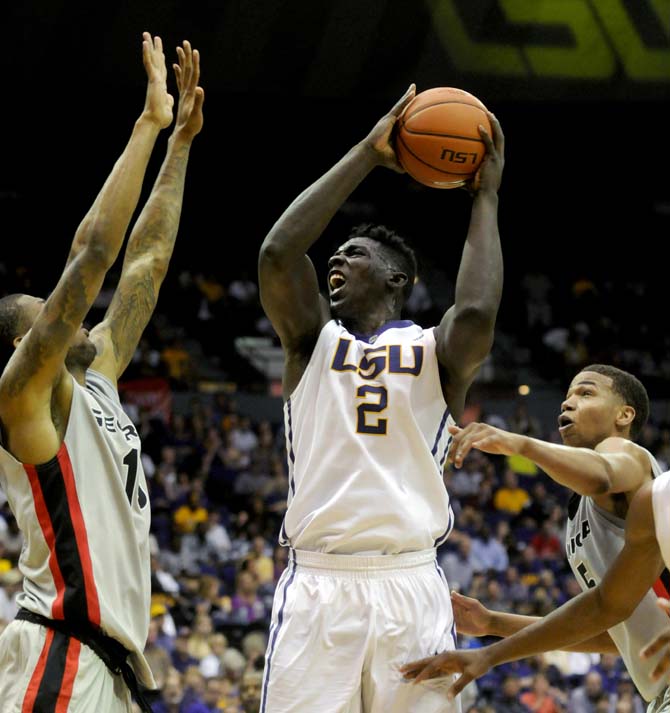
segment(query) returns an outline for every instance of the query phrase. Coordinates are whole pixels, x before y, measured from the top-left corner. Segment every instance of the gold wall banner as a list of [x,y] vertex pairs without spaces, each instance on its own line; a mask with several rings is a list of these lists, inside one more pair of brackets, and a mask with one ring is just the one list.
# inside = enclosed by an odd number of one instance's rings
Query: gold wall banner
[[621,78],[634,83],[651,82],[670,84],[670,0],[497,0],[493,2],[470,2],[466,0],[426,0],[431,12],[434,28],[446,53],[460,72],[508,77],[601,81],[605,82]]

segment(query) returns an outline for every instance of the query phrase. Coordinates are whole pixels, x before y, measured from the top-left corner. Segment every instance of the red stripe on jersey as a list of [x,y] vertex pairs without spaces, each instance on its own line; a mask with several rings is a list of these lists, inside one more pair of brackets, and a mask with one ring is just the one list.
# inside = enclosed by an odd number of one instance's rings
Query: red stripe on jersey
[[96,588],[86,529],[77,494],[72,465],[65,443],[63,441],[57,455],[65,486],[70,515],[74,531],[83,573],[89,621],[99,627],[101,619],[99,601]]
[[670,593],[663,582],[660,578],[653,584],[653,590],[658,597],[662,597],[670,600]]
[[52,606],[52,618],[57,619],[64,619],[63,601],[65,592],[65,583],[57,559],[55,548],[55,535],[36,469],[33,465],[23,465],[28,477],[32,492],[36,512],[41,529],[49,550],[49,565],[56,588],[56,596]]
[[47,629],[45,642],[41,653],[26,691],[21,709],[21,713],[32,713],[35,702],[45,669],[48,655],[54,636],[54,630]]
[[67,713],[67,711],[72,694],[75,678],[78,670],[79,656],[81,648],[81,642],[76,639],[71,637],[69,640],[66,662],[62,683],[55,708],[54,713]]

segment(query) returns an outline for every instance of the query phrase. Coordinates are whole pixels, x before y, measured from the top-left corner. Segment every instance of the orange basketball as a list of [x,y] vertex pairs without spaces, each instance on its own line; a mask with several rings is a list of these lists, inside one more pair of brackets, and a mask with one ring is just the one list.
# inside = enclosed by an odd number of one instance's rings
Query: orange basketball
[[461,89],[450,87],[437,87],[418,93],[406,108],[396,124],[394,135],[396,154],[401,165],[416,181],[430,187],[448,189],[461,186],[475,175],[485,155],[485,147],[477,126],[482,125],[491,136],[491,127],[485,105],[475,96]]

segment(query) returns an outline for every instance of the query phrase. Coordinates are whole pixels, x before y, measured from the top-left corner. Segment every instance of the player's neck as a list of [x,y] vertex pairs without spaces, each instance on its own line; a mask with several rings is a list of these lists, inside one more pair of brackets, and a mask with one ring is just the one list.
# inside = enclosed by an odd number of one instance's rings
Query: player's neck
[[69,372],[77,383],[84,387],[85,383],[85,369],[78,367],[71,366],[67,368]]
[[367,314],[354,317],[344,317],[340,319],[342,323],[351,333],[367,335],[373,334],[383,327],[387,322],[392,321],[399,320],[401,317],[399,310],[395,312],[388,310],[384,304],[380,309],[372,310]]

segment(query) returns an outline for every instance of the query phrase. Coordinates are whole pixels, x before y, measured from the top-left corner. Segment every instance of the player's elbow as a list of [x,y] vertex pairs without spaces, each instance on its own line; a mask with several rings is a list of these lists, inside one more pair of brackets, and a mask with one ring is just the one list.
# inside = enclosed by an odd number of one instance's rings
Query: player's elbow
[[460,325],[467,326],[469,330],[483,334],[493,334],[498,310],[498,303],[493,301],[480,300],[463,305],[457,306],[454,316],[454,322]]

